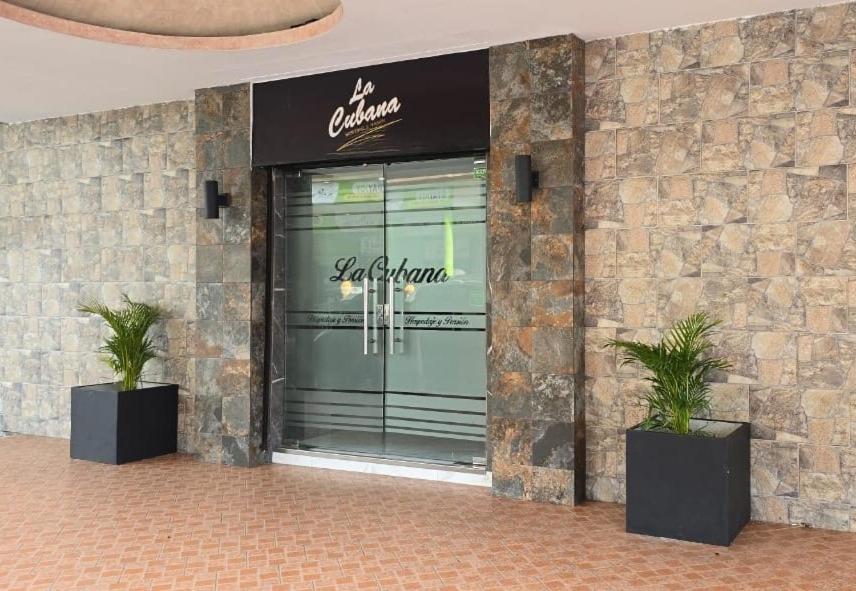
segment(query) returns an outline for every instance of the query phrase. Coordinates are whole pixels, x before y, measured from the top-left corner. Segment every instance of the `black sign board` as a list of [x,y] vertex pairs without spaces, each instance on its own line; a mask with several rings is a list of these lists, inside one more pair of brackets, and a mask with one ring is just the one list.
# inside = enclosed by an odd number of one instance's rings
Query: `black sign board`
[[477,51],[380,65],[257,84],[253,88],[253,163],[257,166],[281,164],[341,161],[430,154],[445,154],[484,150],[489,147],[489,79],[487,51]]

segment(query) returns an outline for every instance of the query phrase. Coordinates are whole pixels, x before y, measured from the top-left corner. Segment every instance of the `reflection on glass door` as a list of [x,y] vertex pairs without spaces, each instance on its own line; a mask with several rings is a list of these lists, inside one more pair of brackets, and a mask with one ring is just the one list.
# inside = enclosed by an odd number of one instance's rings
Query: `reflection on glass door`
[[485,328],[485,163],[483,158],[460,158],[385,165],[303,170],[286,176],[287,220],[287,271],[286,386],[284,440],[290,446],[464,464],[483,462],[485,448],[486,335]]
[[394,164],[386,167],[386,252],[394,271],[387,279],[392,321],[386,365],[385,429],[399,454],[417,457],[435,457],[470,463],[473,457],[484,457],[486,367],[485,298],[485,186],[479,167],[474,170],[473,159]]
[[383,171],[381,166],[361,166],[351,168],[317,169],[286,176],[286,233],[287,237],[286,308],[286,381],[284,429],[286,439],[315,447],[373,454],[382,454],[384,358],[375,306],[382,306],[383,286],[379,279],[368,280],[367,275],[342,277],[337,269],[346,266],[341,261],[372,261],[384,255],[384,210]]

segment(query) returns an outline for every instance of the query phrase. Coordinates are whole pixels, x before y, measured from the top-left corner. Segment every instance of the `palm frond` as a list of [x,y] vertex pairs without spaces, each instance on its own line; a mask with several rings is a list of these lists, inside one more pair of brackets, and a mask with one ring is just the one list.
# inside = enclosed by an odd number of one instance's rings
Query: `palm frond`
[[726,359],[718,357],[710,357],[709,353],[713,346],[708,337],[720,322],[703,313],[696,313],[674,324],[659,343],[653,344],[615,339],[609,341],[606,346],[622,350],[621,365],[634,365],[644,368],[648,372],[645,378],[652,386],[643,398],[649,409],[643,427],[647,429],[661,429],[683,434],[690,433],[690,419],[710,411],[710,386],[707,379],[711,371],[728,369],[730,365]]
[[139,383],[145,364],[156,356],[154,345],[148,335],[148,331],[160,319],[162,312],[158,307],[132,301],[127,295],[123,295],[124,307],[115,310],[96,300],[91,300],[80,304],[79,311],[101,317],[111,329],[112,333],[99,350],[102,354],[104,361],[116,375],[121,376],[123,389],[128,390],[135,388]]

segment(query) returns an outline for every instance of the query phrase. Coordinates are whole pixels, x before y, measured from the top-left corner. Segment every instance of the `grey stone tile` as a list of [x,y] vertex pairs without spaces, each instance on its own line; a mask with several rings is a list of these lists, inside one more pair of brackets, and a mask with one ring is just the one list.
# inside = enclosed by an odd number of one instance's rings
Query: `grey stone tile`
[[538,467],[569,470],[574,469],[574,424],[570,422],[561,422],[536,420],[532,422],[532,465]]
[[224,279],[224,253],[223,246],[217,245],[201,245],[196,247],[196,253],[197,261],[196,265],[197,271],[197,281],[201,282],[222,283]]

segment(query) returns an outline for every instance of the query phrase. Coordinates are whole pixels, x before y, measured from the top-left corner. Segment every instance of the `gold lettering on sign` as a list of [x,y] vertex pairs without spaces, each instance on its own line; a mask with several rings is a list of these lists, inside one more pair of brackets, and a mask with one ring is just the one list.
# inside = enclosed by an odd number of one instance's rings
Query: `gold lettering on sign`
[[390,120],[389,117],[399,112],[402,107],[401,101],[395,96],[379,103],[367,105],[367,99],[375,90],[374,84],[370,81],[363,82],[362,78],[358,78],[348,105],[352,110],[348,113],[345,106],[339,106],[334,112],[328,124],[328,133],[331,138],[342,136],[347,140],[337,148],[337,152],[383,137],[385,129],[400,122],[401,118]]

